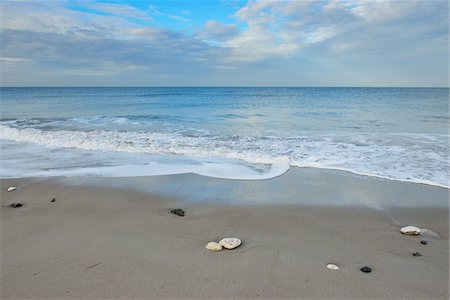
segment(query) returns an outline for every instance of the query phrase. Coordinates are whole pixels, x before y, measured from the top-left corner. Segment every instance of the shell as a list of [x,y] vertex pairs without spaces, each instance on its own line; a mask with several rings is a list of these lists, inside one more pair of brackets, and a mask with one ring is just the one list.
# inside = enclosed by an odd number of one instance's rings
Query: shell
[[238,238],[223,238],[223,239],[219,241],[219,244],[225,248],[228,249],[232,249],[236,248],[241,245],[241,240]]
[[210,242],[204,247],[207,249],[211,251],[220,251],[222,250],[222,246],[218,243],[214,242]]
[[420,235],[421,233],[421,229],[417,227],[413,226],[406,226],[400,229],[400,230],[402,234],[409,235]]
[[16,187],[12,186],[8,188],[7,191],[10,192],[11,192],[16,190]]
[[333,264],[327,264],[327,266],[325,266],[329,269],[334,270],[339,270],[339,267],[337,265]]

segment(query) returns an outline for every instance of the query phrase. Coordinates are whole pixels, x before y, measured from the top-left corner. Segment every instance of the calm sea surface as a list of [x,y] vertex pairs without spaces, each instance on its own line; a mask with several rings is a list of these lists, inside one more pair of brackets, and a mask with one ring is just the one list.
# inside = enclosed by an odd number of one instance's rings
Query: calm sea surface
[[449,186],[449,89],[429,88],[1,88],[0,140],[1,144],[1,162],[0,177],[59,176],[91,175],[96,176],[136,176],[184,173],[191,172],[207,176],[235,179],[264,179],[278,176],[292,167],[312,167],[348,170],[357,173],[386,178]]

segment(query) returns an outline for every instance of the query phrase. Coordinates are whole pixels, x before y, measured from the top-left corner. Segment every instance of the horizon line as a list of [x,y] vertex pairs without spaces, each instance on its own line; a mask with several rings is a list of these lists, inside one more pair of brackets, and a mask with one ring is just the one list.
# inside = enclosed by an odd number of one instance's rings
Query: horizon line
[[233,86],[229,85],[223,86],[209,86],[183,85],[178,86],[0,86],[0,88],[446,88],[450,88],[449,86],[249,86]]

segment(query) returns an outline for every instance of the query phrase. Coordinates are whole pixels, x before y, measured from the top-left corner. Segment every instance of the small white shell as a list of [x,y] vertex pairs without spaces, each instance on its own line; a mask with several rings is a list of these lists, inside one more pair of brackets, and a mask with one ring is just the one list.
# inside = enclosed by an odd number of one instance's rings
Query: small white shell
[[421,229],[415,226],[406,226],[400,229],[400,230],[402,234],[409,235],[420,235],[421,233]]
[[16,190],[16,187],[12,186],[8,188],[7,191],[10,192],[11,192]]
[[238,238],[225,238],[221,240],[220,239],[219,244],[222,246],[227,249],[232,249],[236,248],[241,245],[241,240]]
[[334,270],[339,270],[339,267],[337,265],[333,264],[327,264],[327,266],[325,266],[329,269]]
[[211,251],[220,251],[222,250],[222,246],[218,243],[214,242],[210,242],[204,247],[207,249]]

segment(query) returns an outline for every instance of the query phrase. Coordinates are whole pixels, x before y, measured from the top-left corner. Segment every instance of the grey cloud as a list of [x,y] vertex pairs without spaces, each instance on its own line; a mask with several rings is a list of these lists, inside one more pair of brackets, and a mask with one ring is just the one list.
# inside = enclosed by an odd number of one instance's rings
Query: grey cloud
[[211,39],[215,40],[222,41],[238,34],[238,30],[236,25],[232,24],[226,24],[213,20],[211,20],[206,23],[204,28],[200,36],[206,39]]
[[146,39],[123,39],[101,38],[88,38],[71,34],[41,33],[29,31],[11,30],[2,30],[2,48],[4,56],[14,56],[19,48],[22,57],[30,59],[37,58],[42,63],[81,65],[79,64],[94,65],[113,63],[119,65],[127,65],[150,66],[168,64],[182,65],[192,59],[201,55],[207,55],[210,49],[206,44],[196,41],[190,41],[180,38],[179,34],[164,30],[153,34]]
[[200,41],[183,39],[176,33],[164,30],[146,39],[140,39],[88,38],[71,34],[39,33],[30,31],[8,30],[2,30],[2,55],[6,57],[13,57],[19,54],[22,60],[27,61],[22,64],[0,61],[3,74],[2,85],[106,85],[177,85],[189,78],[201,77],[205,74],[210,74],[215,67],[219,49],[215,49]]

